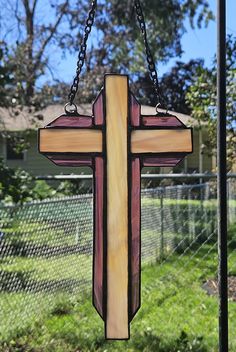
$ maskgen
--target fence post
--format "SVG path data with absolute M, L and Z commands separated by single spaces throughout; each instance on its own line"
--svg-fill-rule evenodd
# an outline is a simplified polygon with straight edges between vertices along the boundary
M 164 258 L 164 209 L 163 205 L 164 197 L 164 189 L 161 189 L 160 192 L 160 208 L 161 224 L 161 234 L 160 251 L 160 260 L 162 261 Z
M 193 241 L 195 237 L 195 233 L 194 218 L 193 213 L 195 210 L 193 204 L 192 206 L 191 197 L 191 190 L 193 190 L 189 187 L 187 190 L 188 204 L 188 222 L 187 220 L 188 227 L 187 232 L 188 230 L 189 238 L 189 242 Z M 182 231 L 183 235 L 184 233 L 184 228 Z

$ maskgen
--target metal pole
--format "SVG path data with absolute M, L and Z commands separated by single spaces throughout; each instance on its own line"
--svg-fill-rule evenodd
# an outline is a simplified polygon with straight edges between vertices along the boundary
M 203 142 L 202 133 L 202 129 L 200 126 L 199 131 L 199 173 L 202 174 L 203 172 L 203 153 L 202 146 Z M 200 177 L 199 183 L 201 184 L 203 183 L 203 179 L 201 178 Z
M 163 261 L 164 257 L 164 210 L 163 206 L 164 194 L 164 190 L 162 189 L 160 193 L 160 208 L 161 224 L 161 233 L 160 254 L 160 260 Z
M 218 242 L 219 264 L 219 269 L 218 273 L 219 281 L 219 352 L 228 352 L 228 285 L 227 250 L 227 175 L 226 152 L 226 0 L 217 0 L 217 105 L 218 113 L 217 117 L 218 121 L 217 142 L 218 178 Z

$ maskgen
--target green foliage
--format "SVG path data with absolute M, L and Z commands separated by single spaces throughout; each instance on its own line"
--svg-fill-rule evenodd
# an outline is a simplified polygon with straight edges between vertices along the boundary
M 12 88 L 13 78 L 12 73 L 14 70 L 14 66 L 10 64 L 11 63 L 5 61 L 8 51 L 6 43 L 0 41 L 0 105 L 3 106 L 9 105 L 9 101 L 10 89 L 8 88 Z
M 31 130 L 27 130 L 23 131 L 12 132 L 5 131 L 1 133 L 6 139 L 7 137 L 7 141 L 16 154 L 19 154 L 24 152 L 28 150 L 30 146 L 29 137 L 31 133 Z
M 170 71 L 162 76 L 160 80 L 160 88 L 165 101 L 163 102 L 169 110 L 175 111 L 186 114 L 191 114 L 191 109 L 189 104 L 186 100 L 186 94 L 191 85 L 195 82 L 196 76 L 203 66 L 205 60 L 201 59 L 193 59 L 186 63 L 179 61 L 177 61 Z M 141 76 L 135 84 L 135 88 L 137 96 L 140 102 L 144 104 L 149 104 L 155 106 L 156 102 L 156 98 L 153 91 L 153 87 L 151 79 L 147 71 L 145 74 Z
M 203 66 L 205 61 L 202 59 L 197 59 L 195 60 L 191 60 L 186 63 L 179 61 L 177 61 L 170 71 L 163 76 L 160 82 L 161 88 L 164 93 L 168 109 L 182 113 L 187 114 L 191 114 L 191 109 L 186 99 L 186 95 L 187 91 L 192 85 L 196 76 Z
M 36 180 L 32 175 L 25 171 L 20 168 L 13 169 L 7 166 L 4 161 L 0 157 L 0 203 L 9 204 L 21 204 L 28 201 L 37 200 L 44 200 L 42 199 L 64 196 L 70 196 L 87 193 L 91 192 L 91 181 L 80 181 L 76 180 L 72 181 L 64 181 L 59 183 L 55 183 L 49 184 L 44 180 Z M 17 143 L 16 144 L 16 151 L 19 152 L 21 151 L 21 147 L 25 146 L 25 142 L 22 141 L 22 145 Z M 12 142 L 16 141 L 13 138 Z
M 72 195 L 84 194 L 91 193 L 92 191 L 92 184 L 91 180 L 72 180 L 68 181 L 62 181 L 58 187 L 56 191 L 65 195 L 71 196 Z
M 216 133 L 217 129 L 216 126 L 217 122 L 216 118 L 217 112 L 216 79 L 217 81 L 216 72 L 216 60 L 214 60 L 212 68 L 209 69 L 204 67 L 198 70 L 194 84 L 189 89 L 186 96 L 188 105 L 189 105 L 192 111 L 192 117 L 199 121 L 199 127 L 203 126 L 207 128 L 209 137 L 206 145 L 205 146 L 205 153 L 209 150 L 216 150 Z M 230 170 L 232 166 L 236 161 L 236 37 L 229 35 L 227 39 L 227 138 L 228 146 L 227 150 L 228 168 Z
M 230 226 L 228 230 L 228 238 L 229 248 L 231 249 L 235 249 L 236 247 L 236 222 L 235 224 Z
M 0 159 L 0 201 L 4 201 L 7 203 L 22 203 L 32 198 L 32 192 L 31 187 L 32 178 L 26 171 L 19 169 L 14 170 L 5 165 L 2 159 Z
M 57 193 L 57 196 L 64 195 L 64 194 L 60 188 L 60 186 L 57 192 L 57 187 L 52 187 L 47 184 L 46 181 L 34 180 L 32 176 L 27 172 L 19 168 L 15 169 L 11 168 L 6 165 L 2 159 L 0 159 L 0 202 L 7 204 L 21 204 L 27 201 L 36 200 L 41 200 L 47 198 L 53 198 Z
M 102 5 L 98 11 L 98 19 L 96 22 L 96 27 L 103 34 L 99 43 L 98 51 L 105 43 L 105 48 L 107 53 L 106 57 L 100 58 L 100 63 L 110 65 L 114 68 L 118 67 L 126 71 L 127 69 L 134 72 L 139 71 L 146 72 L 146 65 L 144 57 L 143 39 L 140 33 L 139 27 L 137 23 L 133 3 L 132 1 L 128 2 L 124 0 L 120 1 L 116 0 L 112 0 L 106 2 L 106 6 Z M 206 24 L 212 18 L 212 14 L 209 10 L 209 6 L 207 1 L 195 1 L 191 0 L 183 1 L 167 0 L 169 1 L 157 0 L 146 0 L 142 2 L 144 13 L 146 19 L 150 45 L 155 55 L 162 61 L 168 61 L 169 57 L 177 56 L 182 52 L 181 43 L 181 39 L 184 29 L 184 22 L 185 18 L 189 18 L 192 26 L 197 25 Z M 104 23 L 108 23 L 106 29 Z
M 73 181 L 66 181 L 50 185 L 44 180 L 35 180 L 32 175 L 25 171 L 19 168 L 15 169 L 11 168 L 6 165 L 2 159 L 0 159 L 0 203 L 9 204 L 21 204 L 28 201 L 37 200 L 41 200 L 55 197 L 67 196 L 71 196 L 91 192 L 91 182 L 87 181 L 78 182 L 77 180 Z
M 46 181 L 42 180 L 36 180 L 32 189 L 32 192 L 34 199 L 42 200 L 47 198 L 51 198 L 57 195 L 57 190 L 52 187 L 49 186 Z

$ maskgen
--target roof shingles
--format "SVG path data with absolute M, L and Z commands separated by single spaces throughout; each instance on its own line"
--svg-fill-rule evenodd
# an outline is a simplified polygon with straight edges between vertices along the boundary
M 23 109 L 15 108 L 0 108 L 0 130 L 4 131 L 21 131 L 29 129 L 36 129 L 40 127 L 43 127 L 48 124 L 56 118 L 64 113 L 64 109 L 63 106 L 58 104 L 59 105 L 51 105 L 40 111 L 34 112 L 30 108 L 24 107 Z M 169 112 L 176 116 L 186 125 L 190 124 L 195 127 L 198 123 L 188 115 L 183 114 L 175 112 Z M 78 110 L 80 114 L 85 115 L 92 115 L 92 105 L 88 104 L 84 104 L 79 106 Z M 142 115 L 155 115 L 155 108 L 148 106 L 142 106 Z M 165 112 L 165 110 L 159 109 L 160 112 Z

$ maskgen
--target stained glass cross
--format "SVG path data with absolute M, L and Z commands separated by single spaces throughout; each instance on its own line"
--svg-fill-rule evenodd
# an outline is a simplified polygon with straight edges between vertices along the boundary
M 93 258 L 93 304 L 105 323 L 105 335 L 107 339 L 128 339 L 130 335 L 130 323 L 140 306 L 141 240 L 140 236 L 141 222 L 141 183 L 140 178 L 142 166 L 175 166 L 187 154 L 192 152 L 192 131 L 173 115 L 157 116 L 141 116 L 141 107 L 129 89 L 128 76 L 111 74 L 105 76 L 104 86 L 93 105 L 93 116 L 86 116 L 71 114 L 62 115 L 44 128 L 39 130 L 39 151 L 45 155 L 57 165 L 66 166 L 92 166 L 94 177 L 94 235 Z

